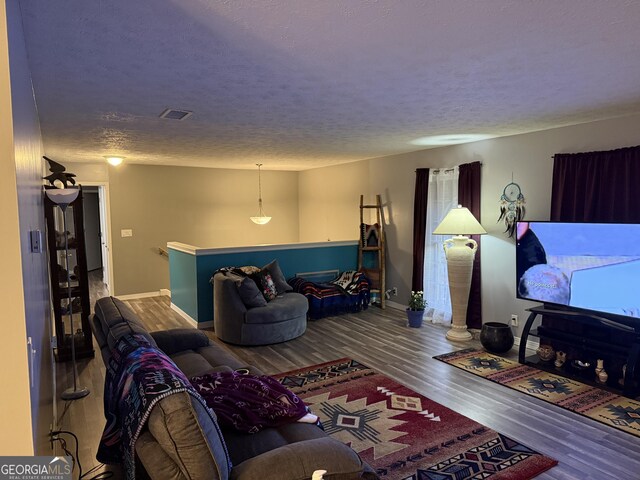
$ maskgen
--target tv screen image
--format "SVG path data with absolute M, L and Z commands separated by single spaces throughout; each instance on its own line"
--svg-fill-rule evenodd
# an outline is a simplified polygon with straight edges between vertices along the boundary
M 604 313 L 640 318 L 640 224 L 609 224 L 542 222 L 517 222 L 516 261 L 516 285 L 518 298 Z

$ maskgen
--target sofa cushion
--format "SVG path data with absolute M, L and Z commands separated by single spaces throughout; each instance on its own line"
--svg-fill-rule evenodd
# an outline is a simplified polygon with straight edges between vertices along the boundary
M 363 478 L 366 466 L 355 451 L 341 442 L 330 437 L 325 437 L 306 440 L 290 444 L 271 450 L 235 466 L 232 472 L 231 479 L 236 480 L 251 480 L 255 479 L 268 480 L 308 480 L 315 470 L 327 470 L 323 478 L 327 480 L 355 480 Z M 374 475 L 368 478 L 378 478 Z
M 284 275 L 280 267 L 277 259 L 274 259 L 273 261 L 263 267 L 263 270 L 267 270 L 269 272 L 274 283 L 278 294 L 281 294 L 286 292 L 293 291 L 293 288 L 287 283 Z
M 247 366 L 236 357 L 227 351 L 225 348 L 218 344 L 211 344 L 210 346 L 204 347 L 197 350 L 196 353 L 201 356 L 213 366 L 225 365 L 232 369 L 236 369 Z
M 211 372 L 213 368 L 220 365 L 213 365 L 204 357 L 195 351 L 193 350 L 188 350 L 179 352 L 171 356 L 171 358 L 178 367 L 185 375 L 188 378 L 195 376 L 203 375 Z
M 236 430 L 226 429 L 222 431 L 233 465 L 238 465 L 244 461 L 284 445 L 314 438 L 323 438 L 327 435 L 316 425 L 307 423 L 295 422 L 275 428 L 268 428 L 254 434 L 248 434 L 240 432 Z
M 290 292 L 278 296 L 264 307 L 257 309 L 248 310 L 245 315 L 245 322 L 248 324 L 261 324 L 282 322 L 306 315 L 308 308 L 308 303 L 306 297 L 298 293 Z
M 155 341 L 147 331 L 131 308 L 119 299 L 112 297 L 105 297 L 98 300 L 95 305 L 95 315 L 98 319 L 109 348 L 113 349 L 118 341 L 123 335 L 130 334 L 141 334 L 150 342 L 152 346 L 156 346 Z
M 210 478 L 215 479 L 227 479 L 230 474 L 231 465 L 226 446 L 217 425 L 209 419 L 209 415 L 201 404 L 196 400 L 192 402 L 189 393 L 181 392 L 169 396 L 163 399 L 152 409 L 148 422 L 149 431 L 162 448 L 176 464 L 185 478 L 190 479 Z
M 180 329 L 175 329 L 152 332 L 151 335 L 160 349 L 166 354 L 170 356 L 181 351 L 195 349 L 208 346 L 210 341 L 204 332 L 193 328 L 182 328 Z

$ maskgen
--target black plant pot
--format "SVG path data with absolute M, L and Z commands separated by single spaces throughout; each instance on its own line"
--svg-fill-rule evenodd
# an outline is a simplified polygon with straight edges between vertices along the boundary
M 488 352 L 498 354 L 504 353 L 510 350 L 514 343 L 514 337 L 509 325 L 497 322 L 489 322 L 484 324 L 483 324 L 480 336 L 480 340 L 482 345 Z

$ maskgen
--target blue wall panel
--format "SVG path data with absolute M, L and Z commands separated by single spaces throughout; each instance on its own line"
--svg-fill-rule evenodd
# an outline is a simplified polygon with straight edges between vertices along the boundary
M 197 265 L 197 318 L 199 322 L 213 321 L 213 291 L 210 280 L 214 272 L 220 267 L 252 265 L 262 267 L 277 258 L 286 279 L 298 273 L 336 269 L 342 271 L 356 269 L 358 247 L 356 243 L 352 245 L 327 246 L 303 248 L 280 249 L 201 255 L 195 257 Z
M 198 322 L 198 313 L 197 290 L 198 288 L 196 271 L 196 256 L 168 248 L 170 269 L 170 278 L 171 302 Z

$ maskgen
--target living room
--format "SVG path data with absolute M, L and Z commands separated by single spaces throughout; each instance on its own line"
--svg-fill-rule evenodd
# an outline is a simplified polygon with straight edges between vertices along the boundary
M 2 147 L 6 157 L 15 159 L 15 164 L 3 166 L 3 205 L 8 208 L 7 237 L 2 239 L 4 302 L 7 308 L 7 349 L 1 354 L 5 365 L 15 365 L 13 372 L 2 372 L 6 384 L 16 385 L 16 393 L 2 411 L 2 424 L 10 434 L 0 450 L 23 455 L 47 454 L 52 398 L 49 329 L 42 326 L 42 320 L 51 318 L 45 258 L 27 253 L 26 232 L 43 227 L 41 179 L 46 168 L 41 156 L 46 155 L 66 165 L 82 184 L 106 183 L 109 187 L 114 287 L 113 296 L 135 295 L 169 288 L 168 262 L 154 250 L 172 240 L 209 248 L 258 244 L 357 240 L 359 227 L 358 196 L 364 194 L 369 200 L 379 193 L 383 198 L 387 247 L 387 285 L 398 289 L 397 303 L 405 304 L 411 290 L 415 169 L 420 168 L 446 168 L 479 160 L 482 164 L 480 221 L 488 233 L 482 239 L 482 316 L 485 321 L 507 322 L 513 313 L 523 319 L 531 303 L 516 299 L 514 281 L 515 262 L 514 241 L 503 234 L 504 225 L 497 222 L 501 191 L 512 179 L 519 184 L 526 197 L 527 219 L 548 220 L 554 154 L 608 150 L 639 144 L 640 119 L 637 92 L 601 93 L 602 97 L 577 107 L 558 108 L 545 114 L 552 120 L 545 124 L 534 106 L 547 93 L 561 91 L 568 95 L 573 85 L 551 83 L 548 89 L 543 86 L 553 73 L 546 71 L 543 80 L 522 65 L 523 72 L 543 85 L 536 90 L 523 90 L 522 96 L 537 97 L 523 110 L 504 120 L 503 124 L 531 121 L 520 131 L 471 143 L 426 149 L 408 144 L 401 153 L 345 154 L 350 163 L 322 165 L 311 159 L 308 167 L 287 168 L 274 162 L 256 160 L 254 138 L 241 168 L 223 167 L 209 168 L 198 161 L 159 165 L 148 160 L 155 154 L 120 148 L 118 153 L 128 158 L 118 167 L 108 166 L 102 159 L 116 143 L 104 142 L 94 153 L 78 148 L 79 154 L 66 148 L 64 132 L 57 132 L 60 148 L 52 147 L 55 119 L 44 107 L 35 108 L 30 78 L 34 75 L 31 53 L 25 44 L 19 1 L 6 3 L 10 42 L 3 46 L 3 71 L 3 118 Z M 636 438 L 616 437 L 592 478 L 621 477 L 639 463 Z M 624 63 L 625 83 L 637 84 L 638 66 L 630 53 L 638 41 L 637 33 L 624 38 L 625 50 L 607 61 Z M 256 211 L 257 175 L 255 164 L 264 163 L 261 174 L 264 208 L 274 219 L 264 227 L 252 224 L 248 218 Z M 568 425 L 570 441 L 577 441 L 580 436 L 604 438 L 609 432 L 603 427 Z M 484 413 L 472 411 L 473 400 L 464 400 L 457 411 L 486 424 L 489 420 Z M 35 342 L 35 368 L 31 375 L 24 333 Z M 190 119 L 161 128 L 164 136 L 178 135 Z M 578 447 L 575 456 L 587 457 L 596 450 L 597 441 L 590 438 L 583 454 Z M 526 407 L 543 416 L 547 406 L 525 400 Z M 519 401 L 513 392 L 505 389 L 502 404 Z M 578 478 L 579 466 L 562 471 L 566 478 Z M 474 130 L 481 133 L 481 115 L 470 109 L 465 115 L 479 118 Z M 602 465 L 624 464 L 614 475 Z M 613 20 L 623 21 L 622 8 L 611 13 Z M 490 426 L 502 431 L 508 422 L 503 419 Z M 133 237 L 121 237 L 122 229 L 133 229 Z M 335 145 L 344 146 L 349 140 L 348 132 Z M 198 11 L 195 4 L 187 17 L 192 20 Z M 567 418 L 551 413 L 557 423 Z M 561 436 L 562 428 L 556 424 L 554 433 Z M 636 14 L 635 10 L 626 14 L 626 22 Z M 591 4 L 601 15 L 599 1 Z M 593 83 L 607 83 L 594 75 Z M 54 90 L 59 79 L 50 78 Z M 435 373 L 447 375 L 440 367 Z M 513 331 L 519 337 L 521 326 Z

